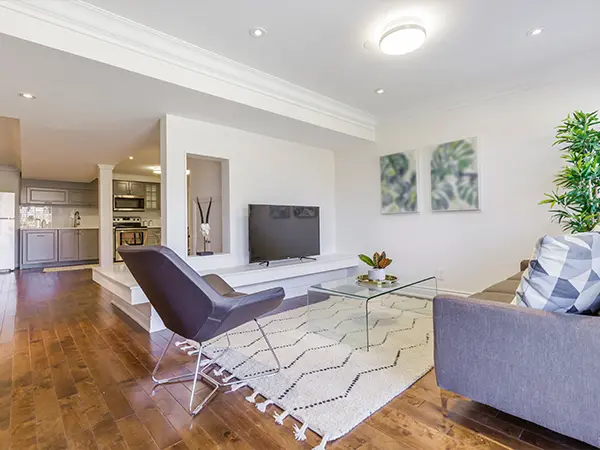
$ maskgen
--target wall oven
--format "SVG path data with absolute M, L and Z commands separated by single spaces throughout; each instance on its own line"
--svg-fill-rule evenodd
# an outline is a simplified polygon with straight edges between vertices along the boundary
M 141 212 L 145 211 L 145 199 L 143 196 L 127 195 L 114 195 L 113 210 L 123 212 Z

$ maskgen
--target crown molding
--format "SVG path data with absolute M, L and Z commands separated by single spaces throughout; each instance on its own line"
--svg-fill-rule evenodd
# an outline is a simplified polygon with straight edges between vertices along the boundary
M 376 119 L 370 114 L 309 90 L 206 50 L 192 44 L 79 0 L 66 1 L 13 0 L 0 2 L 0 32 L 148 76 L 285 116 L 374 142 Z

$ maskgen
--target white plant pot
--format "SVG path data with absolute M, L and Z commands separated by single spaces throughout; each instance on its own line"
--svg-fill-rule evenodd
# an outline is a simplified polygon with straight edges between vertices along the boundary
M 368 272 L 368 279 L 374 281 L 382 281 L 386 279 L 386 269 L 370 269 Z

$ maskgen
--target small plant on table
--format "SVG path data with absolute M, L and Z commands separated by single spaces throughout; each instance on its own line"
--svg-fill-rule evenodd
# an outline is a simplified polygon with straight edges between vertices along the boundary
M 364 254 L 358 255 L 359 259 L 366 264 L 371 267 L 368 273 L 369 280 L 377 281 L 386 280 L 386 268 L 392 263 L 391 259 L 387 258 L 385 250 L 380 253 L 375 252 L 372 258 Z

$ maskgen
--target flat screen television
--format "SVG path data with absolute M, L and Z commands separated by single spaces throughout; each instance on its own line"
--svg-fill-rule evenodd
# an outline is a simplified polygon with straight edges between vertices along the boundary
M 249 239 L 250 263 L 257 262 L 265 262 L 293 258 L 299 258 L 320 255 L 320 214 L 319 207 L 311 206 L 263 205 L 252 204 L 249 207 Z

